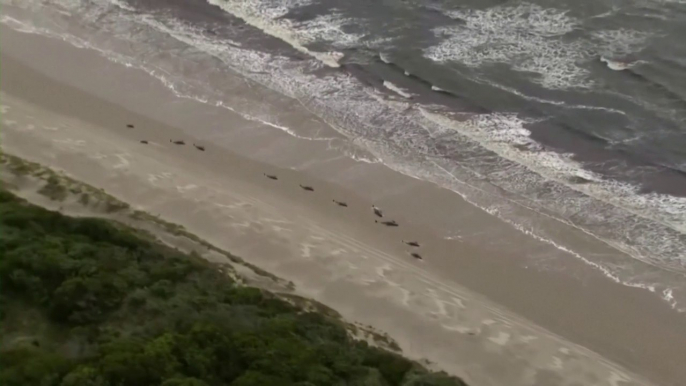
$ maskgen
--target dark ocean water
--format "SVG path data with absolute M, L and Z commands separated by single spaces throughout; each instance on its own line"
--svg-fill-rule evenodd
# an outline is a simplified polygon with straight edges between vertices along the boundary
M 686 309 L 686 47 L 686 1 L 653 0 L 551 1 L 287 0 L 1 0 L 13 12 L 2 16 L 3 23 L 14 28 L 64 39 L 80 47 L 98 50 L 113 61 L 145 69 L 181 96 L 242 112 L 298 136 L 298 127 L 283 128 L 266 101 L 263 107 L 237 103 L 227 75 L 240 75 L 298 103 L 331 123 L 333 128 L 372 155 L 365 162 L 381 162 L 398 171 L 439 184 L 519 230 L 559 248 L 597 268 L 613 280 L 654 292 L 678 310 Z M 631 256 L 634 260 L 620 263 L 578 252 L 563 237 L 529 218 L 531 213 L 579 230 Z M 652 267 L 644 276 L 633 262 Z

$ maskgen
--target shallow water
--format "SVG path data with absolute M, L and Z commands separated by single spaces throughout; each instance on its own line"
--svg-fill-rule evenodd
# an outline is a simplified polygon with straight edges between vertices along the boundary
M 686 126 L 686 46 L 678 38 L 686 33 L 686 6 L 676 1 L 526 2 L 385 1 L 379 4 L 357 1 L 231 1 L 3 0 L 2 23 L 13 28 L 67 40 L 77 46 L 97 50 L 115 62 L 142 68 L 181 96 L 225 108 L 304 140 L 318 141 L 366 162 L 382 163 L 405 174 L 430 181 L 456 192 L 469 202 L 533 238 L 557 248 L 569 258 L 580 259 L 619 283 L 647 289 L 678 311 L 686 309 Z M 263 88 L 263 104 L 232 93 L 239 76 Z M 321 118 L 322 122 L 305 124 L 286 112 L 275 109 L 275 105 L 303 107 Z M 445 237 L 454 237 L 454 229 L 445 228 Z

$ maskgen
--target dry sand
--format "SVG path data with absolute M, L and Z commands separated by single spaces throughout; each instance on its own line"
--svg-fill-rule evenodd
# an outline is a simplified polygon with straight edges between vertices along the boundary
M 682 318 L 644 292 L 611 283 L 600 275 L 585 275 L 582 283 L 567 273 L 582 272 L 583 267 L 573 262 L 563 264 L 566 273 L 528 269 L 525 260 L 504 248 L 443 239 L 433 228 L 430 213 L 449 210 L 478 228 L 499 231 L 503 226 L 459 200 L 452 193 L 393 172 L 382 166 L 354 162 L 325 147 L 297 139 L 234 114 L 180 99 L 142 73 L 109 62 L 95 54 L 40 37 L 12 32 L 3 27 L 1 32 L 2 150 L 62 171 L 77 179 L 96 186 L 140 209 L 186 227 L 189 231 L 295 284 L 297 292 L 335 308 L 349 320 L 371 325 L 390 334 L 409 358 L 425 358 L 474 385 L 650 385 L 639 373 L 663 385 L 678 385 L 686 376 L 686 369 L 679 365 L 686 357 L 686 329 Z M 388 216 L 402 223 L 397 229 L 374 224 L 371 203 L 381 204 Z M 413 259 L 401 239 L 422 241 L 423 262 Z M 498 241 L 518 245 L 532 242 L 514 232 Z M 315 192 L 302 191 L 298 184 L 313 185 Z M 334 205 L 332 199 L 348 202 L 347 209 Z M 173 145 L 169 139 L 184 139 L 186 146 Z M 278 175 L 277 182 L 264 177 L 263 172 Z M 203 153 L 192 146 L 194 141 L 207 148 Z

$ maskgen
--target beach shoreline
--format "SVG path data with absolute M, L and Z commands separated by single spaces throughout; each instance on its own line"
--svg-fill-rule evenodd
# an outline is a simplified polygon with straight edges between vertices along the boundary
M 297 292 L 336 308 L 346 319 L 372 325 L 392 335 L 409 358 L 426 358 L 473 385 L 619 384 L 651 384 L 576 344 L 591 348 L 610 360 L 666 385 L 676 385 L 684 371 L 677 363 L 685 348 L 682 319 L 650 294 L 609 282 L 600 274 L 585 276 L 583 284 L 558 272 L 540 272 L 526 267 L 523 259 L 491 255 L 497 249 L 440 238 L 426 223 L 414 219 L 418 212 L 441 211 L 441 206 L 426 203 L 454 202 L 454 193 L 402 176 L 383 167 L 334 158 L 329 151 L 278 132 L 266 130 L 225 111 L 212 116 L 189 101 L 176 101 L 166 88 L 136 82 L 143 75 L 108 63 L 97 55 L 42 38 L 3 30 L 2 63 L 3 151 L 63 171 L 74 178 L 104 190 L 137 208 L 186 227 L 192 233 L 240 256 L 263 269 L 294 282 Z M 116 104 L 124 89 L 135 99 L 149 101 L 139 109 L 155 104 L 194 112 L 176 127 Z M 83 91 L 84 84 L 73 83 L 74 63 L 82 58 L 84 69 L 97 63 L 110 82 L 121 83 L 121 89 L 100 89 L 106 98 Z M 65 66 L 49 76 L 26 64 L 27 58 L 50 54 L 50 50 L 64 52 L 51 58 Z M 371 207 L 375 195 L 381 198 L 387 214 L 402 224 L 397 230 L 375 225 Z M 424 261 L 415 261 L 400 240 L 415 238 L 426 244 Z M 453 209 L 488 229 L 489 218 L 463 205 Z M 243 147 L 243 152 L 262 151 L 282 164 L 254 160 L 234 149 Z M 210 133 L 208 122 L 219 122 L 250 129 Z M 350 176 L 347 189 L 321 178 L 322 174 Z M 308 157 L 315 165 L 305 171 L 286 166 L 298 159 L 304 166 Z M 585 272 L 582 264 L 570 262 L 565 273 Z M 346 209 L 331 203 L 334 198 L 350 204 Z M 298 184 L 314 186 L 315 192 L 302 191 Z M 195 118 L 197 131 L 183 130 Z M 185 139 L 185 146 L 169 144 L 171 140 Z M 278 174 L 279 180 L 266 179 L 263 173 Z M 191 145 L 196 142 L 207 149 L 201 152 Z M 598 320 L 587 320 L 586 311 Z M 412 196 L 420 205 L 407 202 Z M 379 193 L 390 186 L 398 189 Z M 597 299 L 587 297 L 597 291 Z

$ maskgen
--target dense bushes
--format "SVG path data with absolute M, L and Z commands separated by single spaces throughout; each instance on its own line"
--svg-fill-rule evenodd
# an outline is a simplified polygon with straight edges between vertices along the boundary
M 394 385 L 462 385 L 461 381 L 443 374 L 430 373 L 418 365 L 399 356 L 350 339 L 341 323 L 321 314 L 306 312 L 261 290 L 234 285 L 217 267 L 140 237 L 132 230 L 103 220 L 71 218 L 30 205 L 0 190 L 0 267 L 3 347 L 0 353 L 0 383 L 4 386 L 117 386 L 121 385 L 206 386 L 352 385 L 361 386 Z

